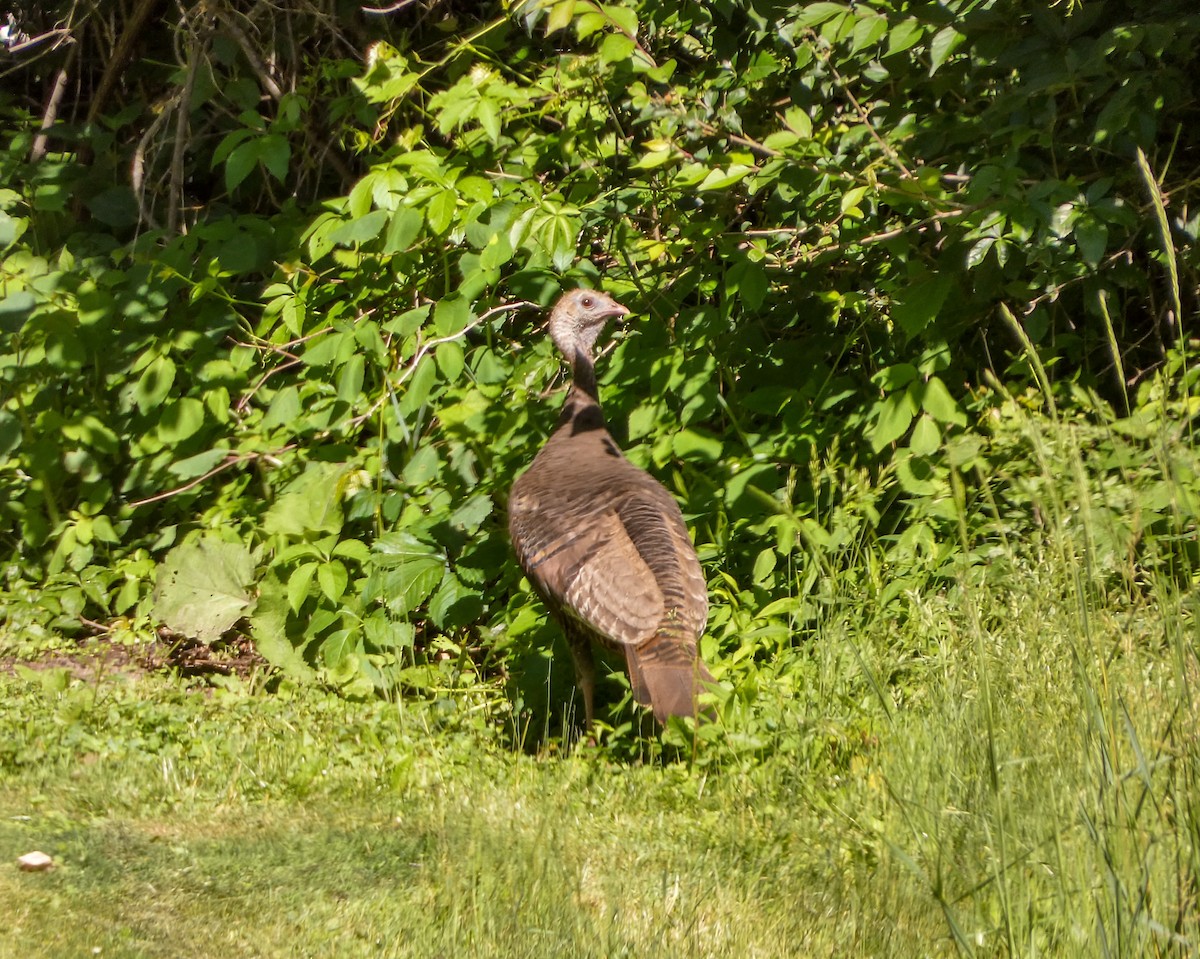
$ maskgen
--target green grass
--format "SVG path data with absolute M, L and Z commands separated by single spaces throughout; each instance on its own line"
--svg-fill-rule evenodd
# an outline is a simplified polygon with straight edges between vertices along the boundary
M 782 750 L 739 753 L 717 742 L 714 762 L 615 762 L 604 748 L 532 757 L 507 748 L 477 723 L 429 706 L 346 702 L 313 693 L 271 698 L 239 688 L 190 693 L 158 677 L 92 683 L 5 679 L 0 796 L 0 893 L 9 923 L 0 938 L 2 955 L 209 956 L 388 956 L 1183 955 L 1197 944 L 1197 677 L 1188 610 L 1150 604 L 1082 613 L 1032 573 L 1020 589 L 955 591 L 918 598 L 906 623 L 831 621 L 813 660 L 829 671 L 886 670 L 890 651 L 921 634 L 930 644 L 892 707 L 868 693 L 857 704 L 837 701 L 847 676 L 821 673 L 811 700 L 790 702 Z M 35 848 L 53 854 L 59 866 L 45 875 L 18 873 L 14 857 Z M 837 710 L 875 732 L 856 741 L 839 724 Z

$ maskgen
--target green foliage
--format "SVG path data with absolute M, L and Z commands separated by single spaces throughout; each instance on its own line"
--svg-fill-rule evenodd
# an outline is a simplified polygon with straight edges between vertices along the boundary
M 864 569 L 861 602 L 891 616 L 911 591 L 945 588 L 1002 542 L 1032 558 L 1047 505 L 1090 546 L 1089 560 L 1113 587 L 1191 575 L 1197 480 L 1188 438 L 1194 410 L 1187 322 L 1197 303 L 1195 71 L 1200 19 L 1186 4 L 1157 0 L 1130 12 L 1112 5 L 844 3 L 584 4 L 563 0 L 345 27 L 366 61 L 349 60 L 326 7 L 301 4 L 288 40 L 267 28 L 265 8 L 234 4 L 257 40 L 233 17 L 145 25 L 142 39 L 176 55 L 122 63 L 111 41 L 135 24 L 78 22 L 82 64 L 109 99 L 60 109 L 46 146 L 33 143 L 46 108 L 33 64 L 20 64 L 28 88 L 0 94 L 5 133 L 0 148 L 0 547 L 6 558 L 1 629 L 5 646 L 121 617 L 135 629 L 180 615 L 182 588 L 196 593 L 205 543 L 222 542 L 255 562 L 220 589 L 228 608 L 176 626 L 206 638 L 246 613 L 258 648 L 285 678 L 330 683 L 352 696 L 411 692 L 504 714 L 538 699 L 542 677 L 520 667 L 550 635 L 510 561 L 502 520 L 506 489 L 554 422 L 542 395 L 558 363 L 526 305 L 546 306 L 563 285 L 604 283 L 641 314 L 600 366 L 606 410 L 624 446 L 682 499 L 710 578 L 714 614 L 703 647 L 725 685 L 721 706 L 752 750 L 776 739 L 780 718 L 753 706 L 768 683 L 797 691 L 810 679 L 812 644 L 839 604 L 838 570 Z M 1061 502 L 1037 486 L 1063 469 L 1080 480 Z M 1037 414 L 1044 403 L 1064 427 L 1049 439 Z M 897 694 L 871 682 L 846 696 Z

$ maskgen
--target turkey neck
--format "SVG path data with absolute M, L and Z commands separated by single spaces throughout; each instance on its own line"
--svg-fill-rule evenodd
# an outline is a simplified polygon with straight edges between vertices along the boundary
M 571 424 L 571 434 L 596 429 L 605 429 L 605 424 L 599 401 L 597 380 L 593 360 L 587 351 L 577 347 L 573 363 L 573 384 L 564 405 L 559 421 L 559 428 Z

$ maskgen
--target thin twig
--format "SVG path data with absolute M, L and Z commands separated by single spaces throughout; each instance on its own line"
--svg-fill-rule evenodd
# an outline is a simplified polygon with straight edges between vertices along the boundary
M 159 0 L 140 0 L 125 24 L 125 28 L 116 45 L 92 97 L 87 116 L 87 123 L 92 124 L 109 107 L 108 98 L 123 74 L 133 51 L 134 43 L 141 35 L 146 22 Z
M 838 251 L 847 245 L 859 246 L 879 243 L 913 231 L 922 232 L 930 226 L 935 225 L 943 220 L 954 218 L 972 211 L 970 207 L 961 209 L 942 211 L 934 214 L 922 220 L 855 240 L 852 244 L 834 244 L 808 250 L 800 254 L 798 259 L 807 262 L 825 254 Z
M 399 0 L 388 7 L 383 8 L 361 7 L 363 13 L 374 15 L 385 15 L 397 12 L 402 9 L 418 1 L 416 0 Z
M 261 83 L 273 100 L 277 102 L 282 99 L 283 91 L 271 74 L 268 68 L 243 31 L 224 10 L 217 10 L 217 17 L 242 51 L 251 68 L 259 78 Z
M 213 476 L 242 463 L 259 459 L 270 459 L 296 448 L 298 444 L 289 444 L 270 453 L 251 453 L 236 455 L 232 455 L 216 467 L 196 478 L 176 488 L 127 504 L 128 508 L 136 508 L 164 500 L 194 488 Z
M 259 379 L 238 401 L 234 408 L 235 412 L 242 413 L 256 393 L 267 381 L 271 377 L 278 373 L 302 364 L 303 360 L 298 357 L 288 362 L 279 365 L 265 372 Z
M 420 347 L 394 385 L 398 386 L 404 383 L 415 371 L 421 359 L 432 349 L 438 345 L 461 338 L 493 316 L 500 313 L 525 308 L 539 308 L 539 304 L 528 301 L 519 301 L 511 304 L 503 304 L 486 311 L 456 333 L 433 339 L 427 342 Z
M 834 66 L 831 51 L 826 49 L 824 53 L 823 60 L 857 112 L 861 121 L 888 158 L 896 165 L 906 179 L 913 179 L 913 174 L 906 166 L 897 151 L 882 138 L 871 121 L 869 114 L 862 106 L 852 92 L 848 83 Z
M 179 99 L 177 108 L 175 137 L 170 168 L 170 184 L 168 194 L 167 231 L 170 236 L 177 232 L 184 199 L 184 161 L 188 139 L 190 119 L 189 111 L 200 59 L 202 40 L 198 31 L 192 30 L 186 68 L 186 78 Z M 186 14 L 183 22 L 187 25 Z
M 145 161 L 146 152 L 157 133 L 170 117 L 172 110 L 178 106 L 178 94 L 175 94 L 162 104 L 158 114 L 140 138 L 135 148 L 131 162 L 130 180 L 133 191 L 138 204 L 140 218 L 156 230 L 160 228 L 159 223 L 146 203 L 144 183 Z
M 37 164 L 45 155 L 49 131 L 56 122 L 59 108 L 66 90 L 69 73 L 73 66 L 78 53 L 78 44 L 72 44 L 66 55 L 63 63 L 57 72 L 54 84 L 43 115 L 39 130 L 34 139 L 30 153 L 30 161 Z
M 539 308 L 539 304 L 528 301 L 519 301 L 511 304 L 503 304 L 486 311 L 456 333 L 430 340 L 421 346 L 392 385 L 391 390 L 376 400 L 366 412 L 347 421 L 347 426 L 352 428 L 360 425 L 370 419 L 407 379 L 412 376 L 423 357 L 438 345 L 461 338 L 498 313 L 526 308 Z

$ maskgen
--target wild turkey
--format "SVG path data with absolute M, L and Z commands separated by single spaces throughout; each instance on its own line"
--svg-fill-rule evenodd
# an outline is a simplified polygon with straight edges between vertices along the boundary
M 509 529 L 517 557 L 526 575 L 566 634 L 572 653 L 589 729 L 593 723 L 595 671 L 591 645 L 593 641 L 624 654 L 634 699 L 652 709 L 659 723 L 673 715 L 698 715 L 697 695 L 713 678 L 698 655 L 697 643 L 707 619 L 706 583 L 676 500 L 656 480 L 627 460 L 607 430 L 599 402 L 591 349 L 607 320 L 630 312 L 606 294 L 579 288 L 564 295 L 550 313 L 549 332 L 556 347 L 573 367 L 573 383 L 554 431 L 525 473 L 514 482 L 509 499 Z

